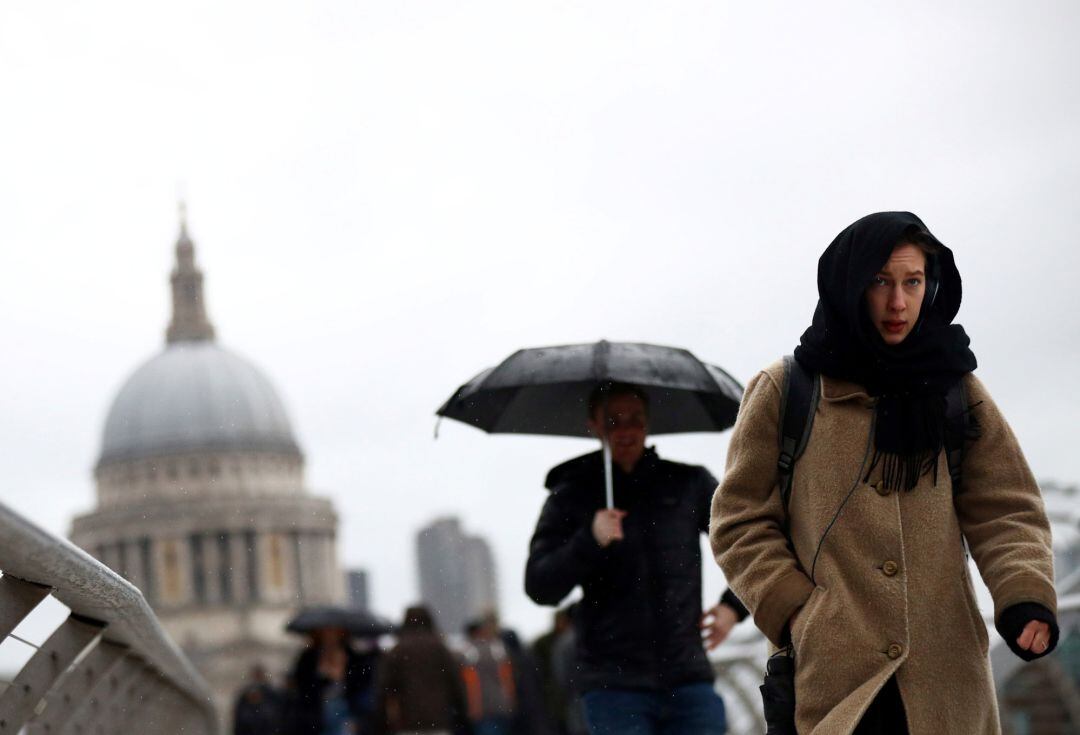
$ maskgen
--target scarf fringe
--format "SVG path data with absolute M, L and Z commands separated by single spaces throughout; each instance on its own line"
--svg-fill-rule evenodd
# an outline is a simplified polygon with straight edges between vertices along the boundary
M 874 455 L 863 482 L 868 482 L 871 475 L 878 466 L 882 467 L 881 479 L 885 487 L 894 491 L 902 490 L 909 491 L 914 489 L 923 475 L 933 472 L 933 484 L 937 486 L 937 473 L 938 459 L 941 449 L 908 455 L 900 455 L 875 449 Z
M 920 476 L 933 473 L 933 485 L 937 487 L 939 456 L 943 448 L 939 446 L 936 450 L 927 450 L 904 455 L 888 452 L 875 448 L 875 452 L 863 481 L 867 482 L 876 468 L 881 464 L 882 470 L 882 481 L 885 487 L 894 491 L 902 490 L 911 491 L 917 486 Z M 982 401 L 968 407 L 965 434 L 961 439 L 966 443 L 973 442 L 981 436 L 981 425 L 974 411 Z

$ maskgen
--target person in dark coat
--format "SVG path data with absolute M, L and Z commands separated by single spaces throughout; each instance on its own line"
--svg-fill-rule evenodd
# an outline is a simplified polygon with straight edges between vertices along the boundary
M 611 448 L 615 509 L 606 509 L 603 460 L 599 451 L 566 462 L 550 471 L 546 484 L 551 493 L 543 508 L 531 543 L 525 578 L 526 593 L 538 604 L 557 605 L 578 585 L 583 589 L 577 636 L 580 682 L 589 729 L 595 735 L 622 733 L 720 735 L 726 731 L 725 707 L 713 687 L 714 675 L 703 645 L 703 633 L 709 647 L 717 646 L 747 613 L 730 590 L 706 614 L 702 614 L 700 535 L 708 530 L 710 502 L 718 482 L 706 469 L 664 460 L 645 445 L 648 423 L 648 396 L 638 386 L 606 383 L 595 390 L 589 402 L 587 424 L 595 436 L 605 436 Z
M 375 689 L 375 723 L 379 733 L 426 733 L 444 735 L 469 733 L 464 690 L 458 661 L 444 643 L 431 614 L 425 607 L 415 606 L 407 609 L 397 645 L 384 656 L 377 671 Z
M 366 731 L 371 717 L 371 691 L 377 659 L 377 653 L 360 654 L 351 647 L 345 631 L 335 628 L 324 628 L 313 632 L 311 644 L 299 656 L 292 673 L 295 689 L 295 697 L 292 727 L 296 735 L 344 735 L 348 733 L 362 733 Z
M 523 675 L 520 653 L 520 643 L 516 646 L 518 650 L 513 653 L 506 640 L 516 643 L 516 636 L 500 630 L 496 616 L 490 613 L 465 626 L 466 642 L 461 653 L 461 674 L 465 687 L 468 715 L 475 735 L 523 735 L 519 726 L 521 719 L 521 689 L 519 683 Z
M 578 681 L 579 677 L 575 625 L 577 615 L 578 603 L 574 603 L 567 610 L 567 617 L 570 623 L 555 639 L 551 653 L 551 664 L 554 676 L 561 691 L 565 693 L 565 704 L 563 721 L 565 726 L 564 735 L 588 735 Z
M 233 719 L 233 735 L 280 735 L 284 711 L 284 696 L 270 684 L 268 673 L 262 665 L 257 665 L 252 668 L 249 683 L 238 693 L 235 704 Z
M 552 629 L 536 639 L 531 648 L 532 657 L 536 665 L 543 692 L 544 705 L 548 713 L 548 718 L 559 735 L 566 735 L 568 731 L 567 720 L 568 706 L 570 695 L 563 682 L 556 667 L 556 647 L 558 642 L 571 627 L 569 608 L 560 608 L 554 613 Z

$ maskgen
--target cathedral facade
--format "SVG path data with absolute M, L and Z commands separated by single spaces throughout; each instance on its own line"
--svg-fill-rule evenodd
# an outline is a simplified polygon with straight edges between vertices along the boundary
M 108 412 L 95 471 L 97 507 L 72 521 L 71 540 L 139 588 L 169 633 L 211 685 L 223 714 L 254 663 L 278 674 L 287 668 L 301 641 L 284 631 L 285 622 L 303 605 L 338 602 L 344 598 L 343 579 L 336 556 L 337 517 L 330 500 L 310 495 L 305 486 L 303 455 L 277 391 L 256 366 L 217 343 L 203 297 L 203 276 L 195 261 L 194 245 L 182 220 L 171 281 L 173 311 L 164 349 L 136 369 L 120 389 Z

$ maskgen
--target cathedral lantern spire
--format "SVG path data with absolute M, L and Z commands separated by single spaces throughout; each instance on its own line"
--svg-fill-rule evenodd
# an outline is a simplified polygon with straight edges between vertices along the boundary
M 186 206 L 182 201 L 180 207 L 180 231 L 176 245 L 176 264 L 170 276 L 172 295 L 172 319 L 166 331 L 166 341 L 170 344 L 177 342 L 210 340 L 214 339 L 214 328 L 207 318 L 203 288 L 203 274 L 195 263 L 194 245 L 187 231 Z

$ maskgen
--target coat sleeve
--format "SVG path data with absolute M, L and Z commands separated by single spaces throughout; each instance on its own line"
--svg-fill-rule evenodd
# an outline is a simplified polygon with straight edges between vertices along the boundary
M 961 487 L 955 499 L 958 520 L 975 562 L 994 599 L 995 621 L 1000 623 L 1001 613 L 1019 603 L 1037 603 L 1056 615 L 1056 596 L 1053 578 L 1053 558 L 1050 529 L 1040 491 L 1014 434 L 982 383 L 972 374 L 966 378 L 968 403 L 977 423 L 979 434 L 965 449 Z
M 531 542 L 525 577 L 525 592 L 534 602 L 544 605 L 557 605 L 579 584 L 597 568 L 607 553 L 596 541 L 592 534 L 591 523 L 582 524 L 579 514 L 574 513 L 562 492 L 556 488 L 545 502 Z
M 784 513 L 777 486 L 779 388 L 769 373 L 761 372 L 747 385 L 728 449 L 726 472 L 712 499 L 710 537 L 712 550 L 732 589 L 751 612 L 759 629 L 776 645 L 782 645 L 788 621 L 805 602 L 814 587 L 790 549 L 783 530 Z

